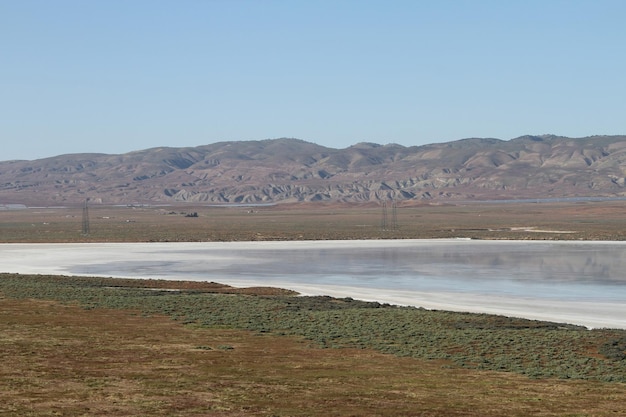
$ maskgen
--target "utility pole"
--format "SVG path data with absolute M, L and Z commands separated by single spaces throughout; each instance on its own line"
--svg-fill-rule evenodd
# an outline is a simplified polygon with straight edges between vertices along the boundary
M 89 217 L 87 200 L 86 198 L 82 211 L 82 234 L 87 237 L 90 233 L 90 228 Z

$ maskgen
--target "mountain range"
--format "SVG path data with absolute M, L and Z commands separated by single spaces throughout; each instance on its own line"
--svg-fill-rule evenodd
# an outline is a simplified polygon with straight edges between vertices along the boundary
M 372 202 L 394 200 L 408 203 L 506 199 L 593 197 L 626 197 L 626 136 L 597 136 L 574 138 L 551 135 L 527 136 L 512 139 L 472 138 L 443 143 L 407 147 L 396 144 L 359 143 L 344 149 L 335 149 L 296 139 L 222 142 L 196 147 L 159 147 L 122 154 L 69 154 L 30 161 L 0 161 L 0 205 L 21 204 L 32 206 L 81 204 L 87 200 L 92 204 L 160 204 L 186 202 L 214 204 L 253 204 L 291 202 Z

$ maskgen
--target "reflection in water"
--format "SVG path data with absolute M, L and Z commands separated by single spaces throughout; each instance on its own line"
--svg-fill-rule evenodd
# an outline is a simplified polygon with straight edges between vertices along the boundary
M 158 278 L 176 280 L 214 281 L 237 286 L 269 285 L 293 289 L 305 294 L 350 297 L 430 308 L 498 314 L 580 324 L 590 327 L 626 327 L 626 242 L 475 241 L 448 239 L 441 240 L 319 241 L 291 242 L 118 243 L 62 244 L 0 244 L 0 269 L 4 272 L 35 274 L 73 274 L 136 278 Z
M 222 281 L 226 278 L 255 281 L 269 280 L 287 282 L 326 285 L 336 285 L 412 291 L 440 291 L 573 300 L 626 300 L 626 244 L 614 242 L 561 242 L 461 241 L 444 240 L 440 241 L 414 241 L 391 244 L 387 241 L 373 242 L 363 245 L 358 242 L 300 243 L 276 245 L 270 242 L 242 245 L 226 244 L 158 253 L 158 260 L 134 259 L 72 266 L 71 272 L 78 274 L 171 278 L 173 274 L 179 279 Z

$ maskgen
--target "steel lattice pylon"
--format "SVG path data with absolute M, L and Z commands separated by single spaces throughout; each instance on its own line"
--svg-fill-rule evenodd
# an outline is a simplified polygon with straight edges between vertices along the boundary
M 89 235 L 90 233 L 90 226 L 88 208 L 87 200 L 85 200 L 84 205 L 82 211 L 82 234 L 85 235 Z

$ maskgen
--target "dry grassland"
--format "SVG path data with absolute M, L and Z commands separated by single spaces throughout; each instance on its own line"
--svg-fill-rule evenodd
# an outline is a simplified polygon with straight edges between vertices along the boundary
M 314 348 L 302 339 L 226 329 L 204 329 L 187 327 L 163 317 L 145 317 L 133 311 L 99 309 L 87 310 L 54 302 L 0 298 L 0 415 L 9 417 L 40 416 L 314 416 L 545 416 L 581 415 L 613 416 L 626 414 L 626 384 L 548 379 L 530 379 L 516 374 L 460 369 L 441 361 L 400 358 L 367 350 Z
M 517 203 L 398 206 L 394 217 L 392 207 L 387 207 L 387 228 L 383 230 L 383 210 L 379 205 L 317 204 L 283 205 L 255 207 L 170 206 L 166 207 L 119 207 L 93 206 L 89 208 L 90 234 L 82 236 L 82 211 L 81 207 L 14 210 L 0 211 L 0 242 L 70 242 L 93 241 L 127 242 L 138 241 L 218 241 L 346 239 L 415 238 L 438 238 L 461 237 L 484 239 L 553 239 L 626 240 L 626 201 L 602 202 L 558 203 Z

